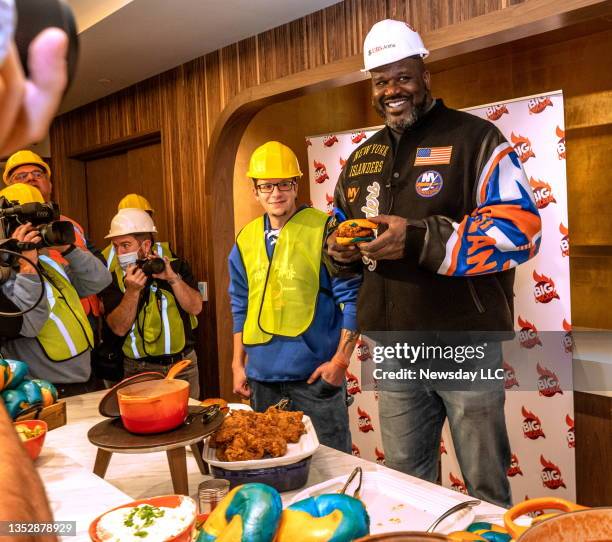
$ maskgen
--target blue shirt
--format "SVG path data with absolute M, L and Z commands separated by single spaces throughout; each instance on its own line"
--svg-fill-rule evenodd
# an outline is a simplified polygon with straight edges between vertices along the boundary
M 341 329 L 357 330 L 356 303 L 362 278 L 360 274 L 349 278 L 331 278 L 325 266 L 322 263 L 319 276 L 320 286 L 314 318 L 310 327 L 300 336 L 293 338 L 274 336 L 268 343 L 252 346 L 244 345 L 248 356 L 246 372 L 248 378 L 261 381 L 291 381 L 306 380 L 319 365 L 330 360 L 336 352 L 340 337 Z M 248 303 L 248 282 L 244 265 L 238 248 L 235 244 L 229 256 L 230 285 L 229 290 L 233 319 L 233 333 L 242 332 L 247 315 Z M 266 247 L 268 256 L 271 261 L 279 231 L 271 229 L 268 216 L 264 215 L 264 222 Z

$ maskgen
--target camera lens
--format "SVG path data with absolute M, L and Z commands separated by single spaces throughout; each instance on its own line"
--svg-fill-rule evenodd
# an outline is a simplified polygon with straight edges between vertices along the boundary
M 45 224 L 38 227 L 42 240 L 42 245 L 49 247 L 64 245 L 69 245 L 75 243 L 75 235 L 72 223 L 65 221 L 57 221 L 49 224 Z
M 159 258 L 154 258 L 143 261 L 141 268 L 146 275 L 150 276 L 154 274 L 158 274 L 163 272 L 165 268 L 165 263 L 163 259 Z

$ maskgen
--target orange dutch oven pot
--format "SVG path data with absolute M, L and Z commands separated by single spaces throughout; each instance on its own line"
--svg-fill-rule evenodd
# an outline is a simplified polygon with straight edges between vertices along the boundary
M 612 508 L 607 507 L 599 508 L 588 508 L 563 499 L 551 497 L 544 497 L 525 501 L 513 507 L 504 514 L 504 521 L 506 529 L 516 542 L 583 542 L 587 541 L 600 542 L 612 540 Z M 515 523 L 516 518 L 527 513 L 539 510 L 558 510 L 565 513 L 552 513 L 536 518 L 530 527 L 522 526 Z
M 124 427 L 131 432 L 141 434 L 158 433 L 174 429 L 184 422 L 188 414 L 189 382 L 182 380 L 175 380 L 174 376 L 192 362 L 188 360 L 182 360 L 173 365 L 165 379 L 144 381 L 129 385 L 117 390 L 119 410 Z

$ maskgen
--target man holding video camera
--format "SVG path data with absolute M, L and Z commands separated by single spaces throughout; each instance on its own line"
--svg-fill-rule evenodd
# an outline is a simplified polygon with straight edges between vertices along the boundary
M 29 259 L 37 260 L 36 266 L 43 277 L 49 312 L 39 316 L 40 321 L 30 324 L 39 331 L 35 335 L 29 334 L 5 342 L 2 349 L 5 355 L 12 358 L 27 361 L 33 377 L 45 379 L 55 384 L 62 397 L 93 391 L 88 384 L 91 374 L 91 363 L 90 352 L 93 347 L 93 332 L 79 298 L 98 293 L 111 282 L 110 274 L 101 261 L 88 251 L 76 248 L 74 232 L 71 222 L 59 221 L 59 208 L 54 203 L 46 203 L 39 190 L 31 185 L 16 182 L 0 192 L 0 221 L 5 239 L 20 234 L 21 247 L 27 253 L 36 248 L 36 256 Z M 49 256 L 50 249 L 58 251 L 67 264 L 62 265 Z M 38 242 L 31 236 L 35 230 L 40 238 Z M 28 306 L 32 306 L 37 301 L 33 298 Z
M 109 234 L 105 237 L 111 239 L 119 264 L 114 270 L 113 283 L 101 293 L 106 322 L 114 334 L 122 338 L 122 351 L 124 358 L 124 372 L 126 377 L 143 372 L 152 371 L 167 373 L 171 365 L 180 359 L 189 359 L 193 362 L 178 376 L 190 382 L 190 396 L 199 398 L 199 379 L 196 355 L 194 349 L 195 339 L 193 330 L 197 324 L 196 316 L 202 310 L 202 300 L 188 263 L 176 256 L 159 258 L 152 248 L 157 230 L 151 217 L 146 211 L 134 208 L 127 208 L 119 211 L 112 220 Z

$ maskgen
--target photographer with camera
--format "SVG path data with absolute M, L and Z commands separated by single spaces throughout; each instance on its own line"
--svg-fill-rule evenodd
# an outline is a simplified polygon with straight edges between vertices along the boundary
M 197 324 L 196 316 L 202 310 L 202 300 L 188 263 L 176 256 L 160 258 L 153 252 L 154 236 L 157 230 L 151 217 L 146 211 L 134 208 L 127 208 L 119 211 L 112 220 L 109 234 L 105 237 L 110 239 L 116 252 L 119 265 L 115 267 L 112 285 L 101 293 L 106 322 L 114 334 L 121 338 L 125 377 L 148 371 L 167 373 L 171 365 L 180 359 L 189 359 L 193 362 L 177 376 L 190 382 L 190 397 L 199 398 L 199 379 L 196 355 L 194 349 L 195 339 L 193 331 Z
M 110 274 L 101 261 L 88 251 L 76 248 L 74 232 L 70 223 L 59 221 L 59 210 L 55 204 L 45 202 L 40 192 L 33 186 L 21 183 L 11 185 L 0 192 L 0 215 L 5 236 L 22 235 L 24 241 L 33 241 L 27 237 L 34 233 L 25 229 L 20 230 L 20 224 L 31 222 L 40 236 L 40 241 L 34 244 L 38 258 L 37 267 L 44 279 L 46 296 L 50 311 L 35 337 L 26 336 L 6 341 L 2 349 L 6 356 L 27 361 L 32 377 L 45 379 L 55 384 L 62 397 L 93 391 L 89 383 L 91 372 L 90 352 L 93 346 L 93 332 L 79 298 L 98 293 L 112 282 Z M 67 264 L 61 265 L 48 255 L 51 248 L 59 252 Z

